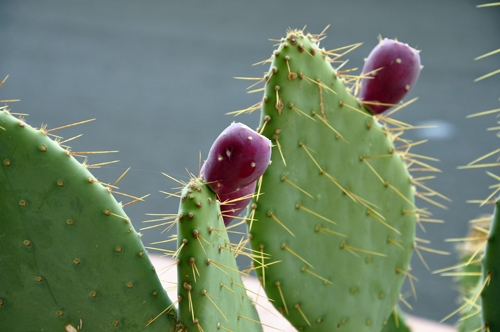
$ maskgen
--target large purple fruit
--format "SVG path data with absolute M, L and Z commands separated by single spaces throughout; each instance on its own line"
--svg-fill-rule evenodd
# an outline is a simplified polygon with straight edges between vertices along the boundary
M 253 195 L 255 191 L 257 181 L 255 181 L 248 186 L 232 193 L 218 195 L 219 200 L 221 203 L 221 211 L 226 228 L 234 217 L 240 215 L 243 211 L 248 205 L 252 199 Z
M 233 123 L 220 134 L 213 144 L 210 150 L 206 161 L 202 168 L 201 172 L 204 178 L 208 183 L 211 189 L 219 195 L 231 193 L 246 187 L 259 178 L 266 170 L 270 162 L 272 144 L 270 140 L 254 131 L 242 123 Z
M 398 104 L 408 92 L 415 84 L 418 78 L 421 67 L 419 52 L 412 48 L 406 44 L 385 38 L 371 51 L 363 68 L 363 77 L 361 87 L 358 97 L 363 102 L 369 102 L 364 105 L 375 114 L 379 114 L 390 108 L 390 105 L 375 105 L 376 102 L 384 104 Z

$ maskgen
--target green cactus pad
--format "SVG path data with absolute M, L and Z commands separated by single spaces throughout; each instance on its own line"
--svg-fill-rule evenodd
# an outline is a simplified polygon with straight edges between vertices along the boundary
M 175 327 L 175 313 L 164 314 L 145 329 L 146 324 L 172 304 L 163 289 L 139 237 L 122 208 L 107 188 L 97 182 L 90 172 L 56 142 L 50 139 L 44 130 L 36 130 L 3 110 L 0 114 L 0 182 L 0 325 L 2 331 L 75 331 L 80 327 L 85 331 L 173 331 Z
M 289 31 L 274 53 L 266 84 L 262 107 L 260 127 L 263 135 L 271 139 L 274 145 L 271 164 L 262 178 L 262 182 L 257 190 L 261 195 L 254 199 L 247 217 L 252 249 L 261 251 L 280 263 L 256 270 L 272 302 L 297 329 L 307 331 L 331 331 L 338 328 L 350 331 L 380 331 L 396 303 L 404 278 L 407 273 L 414 243 L 416 215 L 411 179 L 406 167 L 403 154 L 394 149 L 393 142 L 396 138 L 371 115 L 346 88 L 344 80 L 332 68 L 327 52 L 319 48 L 314 37 L 298 31 Z
M 236 264 L 235 255 L 243 253 L 244 248 L 230 244 L 221 214 L 219 203 L 216 199 L 216 195 L 201 179 L 193 178 L 182 191 L 177 224 L 179 249 L 178 258 L 178 289 L 179 301 L 178 318 L 184 324 L 188 331 L 210 331 L 225 330 L 245 332 L 262 330 L 257 313 L 252 301 L 248 296 L 244 288 L 240 273 Z
M 497 200 L 488 237 L 482 262 L 482 276 L 484 287 L 481 293 L 482 309 L 482 316 L 485 328 L 493 332 L 500 331 L 500 317 L 498 313 L 500 294 L 500 210 L 500 200 Z

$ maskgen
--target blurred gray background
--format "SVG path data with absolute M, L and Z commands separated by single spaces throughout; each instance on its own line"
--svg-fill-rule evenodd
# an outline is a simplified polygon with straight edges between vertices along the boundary
M 418 236 L 431 241 L 429 247 L 452 252 L 450 256 L 422 253 L 431 270 L 454 265 L 457 259 L 453 244 L 444 242 L 445 238 L 464 237 L 469 219 L 491 211 L 491 206 L 479 208 L 477 204 L 467 204 L 466 200 L 486 198 L 494 181 L 485 174 L 485 170 L 456 170 L 461 166 L 498 147 L 498 138 L 485 128 L 497 125 L 495 115 L 466 119 L 467 114 L 499 108 L 500 75 L 475 83 L 473 79 L 500 68 L 500 54 L 478 61 L 473 58 L 500 47 L 500 8 L 475 8 L 485 1 L 469 0 L 430 0 L 408 1 L 397 0 L 329 1 L 133 1 L 1 0 L 0 5 L 0 77 L 10 76 L 0 91 L 0 99 L 21 99 L 16 103 L 9 103 L 13 112 L 30 114 L 26 121 L 37 128 L 43 123 L 52 128 L 97 117 L 95 122 L 55 132 L 67 138 L 83 133 L 82 137 L 71 142 L 73 151 L 120 150 L 112 155 L 90 157 L 90 164 L 118 159 L 122 161 L 93 171 L 99 180 L 112 183 L 130 166 L 130 171 L 119 185 L 120 191 L 139 196 L 151 193 L 147 200 L 125 208 L 137 230 L 148 225 L 141 222 L 150 219 L 145 213 L 177 213 L 177 198 L 166 198 L 159 190 L 169 191 L 178 184 L 161 175 L 161 171 L 181 180 L 189 180 L 185 167 L 197 174 L 199 153 L 205 157 L 214 139 L 234 118 L 224 113 L 245 108 L 259 101 L 262 94 L 246 94 L 247 81 L 234 80 L 235 76 L 259 77 L 269 68 L 252 64 L 271 57 L 274 42 L 267 39 L 284 37 L 288 26 L 319 34 L 329 23 L 328 38 L 321 43 L 327 50 L 358 42 L 365 43 L 349 55 L 349 68 L 362 68 L 363 60 L 377 43 L 377 36 L 397 38 L 421 50 L 423 69 L 419 81 L 406 100 L 419 96 L 419 101 L 398 113 L 396 119 L 417 125 L 440 124 L 440 128 L 409 131 L 405 137 L 414 141 L 429 138 L 431 142 L 414 148 L 413 152 L 441 159 L 432 165 L 444 171 L 427 184 L 453 200 L 446 211 L 419 201 L 421 207 L 428 207 L 434 218 L 447 221 L 444 225 L 426 224 L 426 234 L 419 230 Z M 413 308 L 413 314 L 439 321 L 457 307 L 457 287 L 450 278 L 431 274 L 414 255 L 413 274 L 421 281 L 416 284 L 418 300 L 414 300 L 408 287 L 403 290 Z M 143 231 L 145 244 L 166 238 L 159 230 Z M 235 119 L 255 128 L 258 124 L 258 112 Z M 248 266 L 248 261 L 239 261 L 240 267 Z

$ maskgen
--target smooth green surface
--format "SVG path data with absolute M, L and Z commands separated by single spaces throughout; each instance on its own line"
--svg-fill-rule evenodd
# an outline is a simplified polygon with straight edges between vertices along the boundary
M 216 199 L 216 194 L 201 180 L 193 178 L 182 191 L 177 227 L 178 245 L 181 249 L 178 256 L 178 293 L 180 298 L 178 314 L 179 319 L 189 331 L 217 331 L 219 325 L 231 331 L 249 332 L 262 330 L 256 310 L 245 289 L 236 264 L 235 256 L 240 250 L 231 245 L 220 212 L 220 206 Z M 244 318 L 248 318 L 258 322 L 253 322 Z
M 263 134 L 274 142 L 272 163 L 263 177 L 260 198 L 254 200 L 257 206 L 250 231 L 252 248 L 270 255 L 271 259 L 280 263 L 257 270 L 268 296 L 274 300 L 274 304 L 297 329 L 307 331 L 331 331 L 336 328 L 352 331 L 380 331 L 396 302 L 411 258 L 415 228 L 415 214 L 404 212 L 415 211 L 413 194 L 409 175 L 401 155 L 395 151 L 390 137 L 381 126 L 357 101 L 348 91 L 318 47 L 300 32 L 295 32 L 295 38 L 290 34 L 281 42 L 272 60 L 264 95 L 260 127 L 265 126 Z
M 34 129 L 5 112 L 0 112 L 0 229 L 0 330 L 12 332 L 51 331 L 65 331 L 65 325 L 70 324 L 75 328 L 82 325 L 84 331 L 169 331 L 174 328 L 174 318 L 164 314 L 146 329 L 147 320 L 155 317 L 171 304 L 159 281 L 140 239 L 120 205 L 108 190 L 99 183 L 88 181 L 93 178 L 86 168 L 42 132 Z

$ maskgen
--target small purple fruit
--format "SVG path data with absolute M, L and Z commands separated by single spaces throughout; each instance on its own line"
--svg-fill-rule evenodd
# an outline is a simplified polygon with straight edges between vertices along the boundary
M 206 161 L 202 168 L 201 173 L 212 190 L 219 195 L 231 193 L 248 186 L 259 178 L 265 171 L 270 163 L 272 142 L 270 140 L 241 123 L 233 123 L 220 134 L 213 144 L 210 150 Z
M 363 75 L 365 76 L 362 80 L 359 98 L 362 102 L 376 102 L 384 104 L 398 104 L 408 92 L 415 84 L 418 78 L 421 67 L 419 52 L 406 44 L 385 38 L 371 51 L 368 57 L 363 68 Z M 364 105 L 375 114 L 380 114 L 392 106 L 386 105 L 378 105 L 367 103 Z
M 255 181 L 248 186 L 232 193 L 226 194 L 218 195 L 219 200 L 221 203 L 221 211 L 226 228 L 234 217 L 240 215 L 243 211 L 248 205 L 252 199 L 253 195 L 255 191 L 257 181 Z

